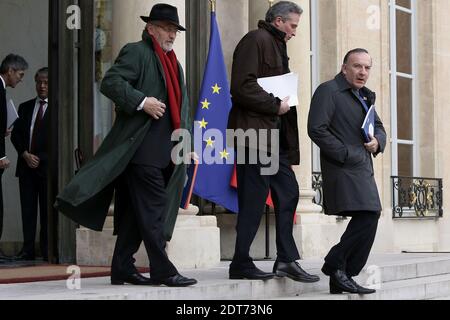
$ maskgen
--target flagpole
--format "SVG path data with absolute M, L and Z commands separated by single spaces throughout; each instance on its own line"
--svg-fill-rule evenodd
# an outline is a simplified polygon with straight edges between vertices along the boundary
M 275 0 L 268 0 L 269 4 L 269 7 L 272 7 Z
M 211 12 L 216 12 L 216 0 L 209 0 L 211 5 Z

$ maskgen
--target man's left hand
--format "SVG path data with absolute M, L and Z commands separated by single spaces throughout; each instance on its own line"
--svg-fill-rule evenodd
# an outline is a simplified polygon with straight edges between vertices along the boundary
M 377 152 L 379 148 L 379 144 L 378 140 L 374 137 L 370 135 L 369 138 L 372 140 L 368 143 L 364 144 L 366 150 L 373 154 Z

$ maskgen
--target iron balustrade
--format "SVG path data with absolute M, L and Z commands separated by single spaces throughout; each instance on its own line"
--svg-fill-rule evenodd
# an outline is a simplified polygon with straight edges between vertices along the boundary
M 321 172 L 313 172 L 312 175 L 312 189 L 316 192 L 316 196 L 313 198 L 313 202 L 318 205 L 322 207 L 322 213 L 323 211 L 323 188 L 322 190 L 323 185 L 322 176 Z
M 443 180 L 438 178 L 411 177 L 391 176 L 392 181 L 393 219 L 408 218 L 422 219 L 431 218 L 443 218 Z

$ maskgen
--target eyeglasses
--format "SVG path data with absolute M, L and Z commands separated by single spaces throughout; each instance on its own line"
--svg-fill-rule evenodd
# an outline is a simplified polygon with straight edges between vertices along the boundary
M 152 24 L 154 25 L 161 28 L 162 29 L 168 33 L 173 33 L 177 34 L 177 35 L 181 33 L 179 29 L 178 31 L 178 28 L 174 26 L 166 26 L 168 25 L 164 26 L 159 24 L 153 23 Z

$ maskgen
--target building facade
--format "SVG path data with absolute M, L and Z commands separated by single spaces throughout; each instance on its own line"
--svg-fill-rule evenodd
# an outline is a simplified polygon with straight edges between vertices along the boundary
M 368 87 L 377 93 L 377 111 L 385 126 L 388 136 L 388 142 L 385 153 L 374 160 L 375 174 L 383 208 L 373 252 L 431 251 L 450 251 L 450 217 L 444 206 L 449 203 L 450 155 L 450 137 L 445 132 L 450 116 L 450 91 L 445 87 L 450 73 L 450 23 L 447 18 L 450 8 L 449 0 L 295 0 L 304 10 L 296 37 L 288 43 L 291 70 L 300 75 L 298 117 L 301 148 L 301 165 L 294 168 L 299 182 L 301 194 L 294 233 L 303 257 L 322 257 L 339 238 L 349 221 L 325 216 L 320 205 L 320 167 L 319 152 L 307 135 L 307 118 L 312 94 L 319 84 L 332 78 L 339 72 L 345 52 L 360 46 L 369 50 L 374 62 Z M 34 10 L 47 1 L 49 14 L 42 12 L 43 18 L 48 20 L 49 28 L 41 31 L 49 35 L 48 52 L 33 52 L 33 59 L 38 55 L 42 61 L 32 63 L 36 68 L 48 59 L 54 79 L 53 92 L 59 111 L 53 115 L 58 136 L 55 169 L 58 175 L 53 194 L 71 178 L 76 167 L 72 152 L 79 147 L 88 159 L 101 142 L 114 120 L 113 108 L 110 102 L 99 93 L 99 82 L 125 42 L 139 41 L 144 25 L 138 16 L 148 14 L 152 6 L 161 1 L 147 0 L 40 1 L 22 0 L 14 2 L 16 7 L 1 2 L 0 21 L 7 16 L 4 6 L 21 15 L 26 10 Z M 199 89 L 209 42 L 209 0 L 166 0 L 178 8 L 182 24 L 189 30 L 178 37 L 175 50 L 186 71 L 193 113 L 197 109 Z M 217 0 L 216 9 L 226 64 L 230 72 L 234 48 L 243 35 L 255 28 L 259 19 L 263 19 L 270 4 L 267 0 Z M 55 213 L 50 222 L 53 226 L 54 256 L 63 261 L 74 261 L 77 244 L 87 240 L 77 239 L 77 227 Z M 18 198 L 11 192 L 17 183 L 13 175 L 6 175 L 3 183 L 8 185 L 6 205 L 8 218 L 4 228 L 11 227 L 2 240 L 2 246 L 18 241 L 20 208 Z M 220 259 L 231 258 L 234 242 L 235 215 L 218 211 L 209 223 L 220 228 Z M 269 214 L 269 244 L 267 253 L 264 219 L 252 249 L 255 257 L 274 257 L 273 216 Z M 2 27 L 0 34 L 2 43 L 1 56 L 14 51 L 19 41 L 9 37 Z M 13 92 L 21 98 L 32 86 L 32 77 L 28 76 L 26 85 Z M 33 49 L 33 44 L 24 42 L 22 52 L 26 58 Z M 39 25 L 37 20 L 29 29 L 15 31 L 19 37 Z M 78 13 L 80 25 L 76 28 Z

